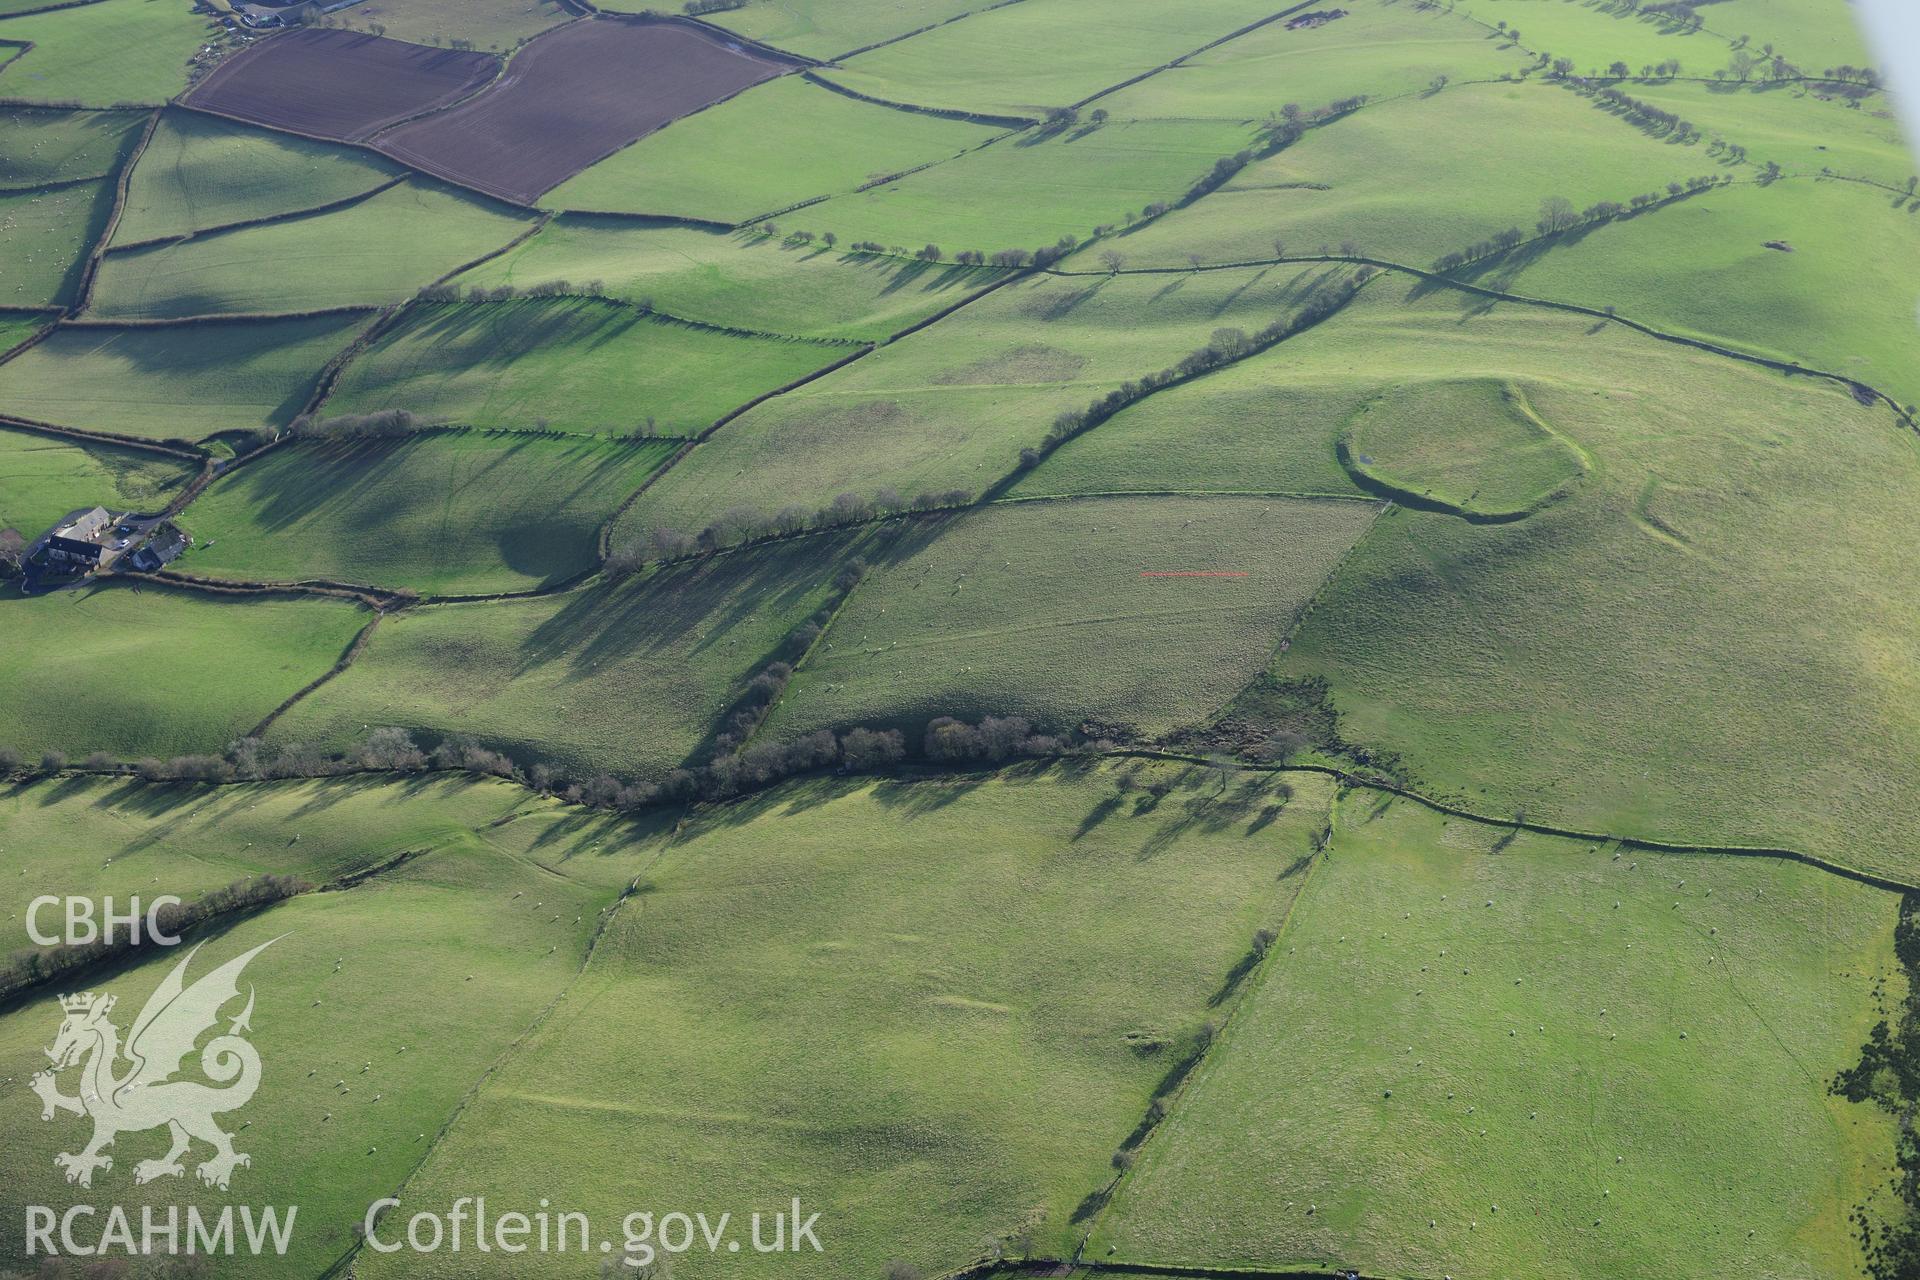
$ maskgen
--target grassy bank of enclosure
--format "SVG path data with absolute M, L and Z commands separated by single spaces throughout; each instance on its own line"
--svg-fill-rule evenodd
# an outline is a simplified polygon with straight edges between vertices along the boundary
M 1517 812 L 1580 829 L 1711 843 L 1781 844 L 1898 875 L 1915 873 L 1901 832 L 1910 821 L 1915 719 L 1906 656 L 1920 641 L 1902 601 L 1914 590 L 1896 531 L 1919 483 L 1913 435 L 1831 383 L 1792 378 L 1574 317 L 1435 291 L 1419 298 L 1417 285 L 1398 309 L 1375 293 L 1313 334 L 1372 371 L 1524 371 L 1527 400 L 1540 419 L 1591 457 L 1592 468 L 1571 495 L 1516 524 L 1473 524 L 1448 514 L 1403 509 L 1383 519 L 1343 568 L 1274 671 L 1284 678 L 1326 677 L 1349 738 L 1398 751 L 1425 789 L 1453 795 L 1480 812 Z

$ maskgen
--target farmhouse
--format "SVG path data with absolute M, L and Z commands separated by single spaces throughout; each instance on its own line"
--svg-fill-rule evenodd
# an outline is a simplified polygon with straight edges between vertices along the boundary
M 188 539 L 179 529 L 170 524 L 163 524 L 156 529 L 147 541 L 132 552 L 128 559 L 130 566 L 138 572 L 156 572 L 178 557 L 187 547 Z
M 112 544 L 112 517 L 103 507 L 73 511 L 43 539 L 37 555 L 52 571 L 68 573 L 83 573 L 107 566 L 119 554 Z

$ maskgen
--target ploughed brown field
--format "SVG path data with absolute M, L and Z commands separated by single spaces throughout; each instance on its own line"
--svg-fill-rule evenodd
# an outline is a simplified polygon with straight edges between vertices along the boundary
M 187 104 L 274 128 L 329 139 L 357 142 L 409 116 L 442 107 L 486 85 L 499 70 L 499 59 L 489 54 L 438 49 L 351 32 L 303 28 L 267 39 L 222 65 L 186 97 Z
M 685 23 L 599 17 L 561 26 L 532 40 L 512 58 L 502 79 L 469 102 L 384 132 L 372 144 L 405 164 L 492 195 L 525 204 L 595 162 L 676 119 L 786 71 L 791 67 Z

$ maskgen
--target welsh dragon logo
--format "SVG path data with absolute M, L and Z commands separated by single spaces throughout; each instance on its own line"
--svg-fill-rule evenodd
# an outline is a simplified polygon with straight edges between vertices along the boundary
M 33 1077 L 31 1084 L 43 1103 L 43 1121 L 62 1111 L 92 1118 L 95 1132 L 82 1151 L 53 1157 L 69 1182 L 90 1188 L 94 1171 L 111 1171 L 113 1158 L 101 1153 L 122 1133 L 167 1127 L 172 1145 L 163 1158 L 140 1160 L 133 1169 L 136 1184 L 183 1174 L 182 1158 L 196 1139 L 212 1147 L 214 1153 L 194 1170 L 204 1184 L 226 1190 L 234 1168 L 251 1164 L 213 1117 L 243 1107 L 255 1094 L 262 1074 L 259 1053 L 245 1037 L 255 1003 L 251 986 L 242 1011 L 199 1052 L 199 1071 L 220 1087 L 175 1077 L 202 1034 L 219 1021 L 221 1008 L 239 996 L 239 978 L 248 962 L 278 938 L 251 949 L 186 986 L 185 971 L 200 947 L 196 946 L 173 969 L 141 1009 L 122 1047 L 119 1029 L 110 1018 L 116 997 L 93 993 L 60 996 L 63 1021 L 52 1046 L 46 1052 L 53 1065 Z M 78 1096 L 61 1094 L 57 1076 L 76 1066 L 80 1072 Z

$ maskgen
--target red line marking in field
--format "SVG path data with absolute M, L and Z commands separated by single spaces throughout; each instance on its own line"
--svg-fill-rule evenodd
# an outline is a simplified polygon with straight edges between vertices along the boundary
M 1153 578 L 1245 578 L 1251 575 L 1245 571 L 1142 571 L 1141 577 Z

